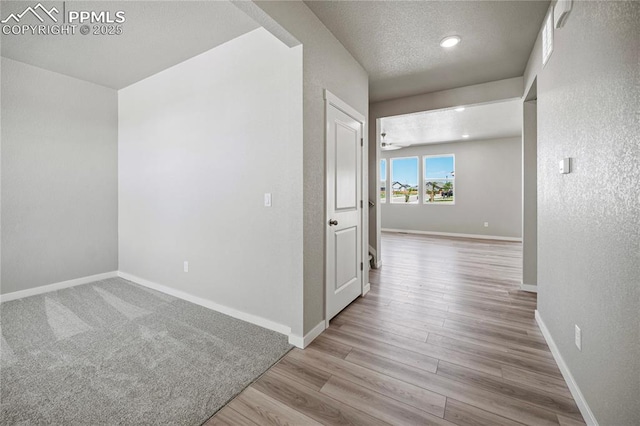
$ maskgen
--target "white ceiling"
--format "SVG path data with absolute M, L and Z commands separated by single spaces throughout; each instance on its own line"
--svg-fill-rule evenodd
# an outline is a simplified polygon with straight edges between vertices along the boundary
M 76 34 L 71 36 L 53 35 L 1 35 L 1 52 L 2 56 L 112 88 L 120 89 L 224 43 L 259 27 L 258 24 L 228 1 L 66 1 L 66 10 L 111 11 L 124 10 L 127 21 L 122 24 L 123 34 L 106 36 Z M 2 0 L 1 15 L 3 20 L 11 13 L 24 11 L 25 7 L 38 2 L 6 1 Z M 27 15 L 21 23 L 40 24 L 35 17 Z M 56 6 L 62 13 L 62 2 L 45 2 L 46 7 Z
M 521 76 L 550 2 L 546 0 L 536 1 L 457 1 L 442 0 L 438 1 L 309 1 L 305 2 L 368 72 L 370 77 L 370 98 L 372 102 Z M 439 46 L 440 39 L 453 34 L 461 36 L 463 41 L 454 48 L 447 50 Z
M 464 111 L 457 112 L 454 108 L 382 118 L 381 123 L 381 130 L 386 132 L 385 142 L 406 145 L 414 145 L 460 141 L 465 139 L 462 135 L 469 135 L 468 140 L 479 139 L 491 139 L 520 136 L 521 132 L 522 120 L 522 103 L 519 99 L 509 101 L 465 107 Z

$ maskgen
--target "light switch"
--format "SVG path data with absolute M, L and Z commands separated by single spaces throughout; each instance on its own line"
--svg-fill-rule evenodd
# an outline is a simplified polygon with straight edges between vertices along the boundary
M 265 193 L 264 196 L 264 206 L 267 207 L 271 207 L 272 205 L 272 197 L 271 193 Z
M 571 163 L 570 158 L 563 158 L 559 163 L 559 172 L 562 174 L 567 174 L 571 172 Z

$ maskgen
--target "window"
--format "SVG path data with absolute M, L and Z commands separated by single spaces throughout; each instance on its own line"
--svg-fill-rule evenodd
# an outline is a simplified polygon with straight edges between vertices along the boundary
M 424 161 L 424 204 L 454 204 L 455 198 L 455 159 L 453 153 L 452 155 L 432 156 L 427 156 L 423 157 Z
M 418 171 L 419 161 L 417 157 L 409 157 L 407 158 L 395 158 L 391 159 L 391 188 L 392 190 L 391 203 L 406 204 L 418 204 Z
M 387 180 L 386 173 L 386 159 L 382 159 L 381 161 L 380 159 L 380 185 L 379 189 L 380 193 L 380 202 L 385 204 L 386 200 L 386 185 L 387 187 L 386 180 Z

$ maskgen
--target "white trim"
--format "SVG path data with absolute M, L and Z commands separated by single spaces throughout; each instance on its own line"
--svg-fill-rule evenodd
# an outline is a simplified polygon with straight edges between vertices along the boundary
M 23 298 L 59 290 L 62 289 L 111 278 L 118 277 L 118 271 L 112 271 L 104 273 L 78 278 L 51 284 L 0 295 L 0 303 Z
M 579 388 L 577 383 L 571 373 L 568 366 L 562 357 L 559 350 L 554 341 L 538 310 L 535 310 L 535 319 L 563 376 L 576 403 L 587 425 L 592 426 L 598 426 L 598 423 L 585 398 Z
M 524 291 L 535 293 L 537 293 L 538 292 L 537 285 L 534 285 L 521 283 L 520 286 L 521 290 Z
M 365 296 L 370 290 L 370 283 L 366 283 L 363 288 L 362 295 L 363 296 Z
M 305 348 L 317 337 L 325 330 L 325 321 L 323 320 L 319 323 L 310 331 L 303 337 L 293 334 L 294 333 L 289 334 L 289 343 L 301 349 Z
M 355 109 L 350 106 L 326 89 L 324 89 L 324 98 L 327 102 L 327 104 L 330 104 L 363 124 L 366 123 L 366 119 L 364 115 L 363 115 Z M 362 132 L 364 137 L 364 128 Z
M 117 275 L 122 278 L 152 289 L 187 301 L 204 307 L 230 316 L 286 335 L 291 335 L 291 328 L 282 324 L 277 323 L 273 321 L 219 304 L 207 299 L 192 295 L 183 291 L 149 281 L 139 277 L 124 272 L 118 271 Z
M 477 234 L 473 234 L 453 233 L 444 232 L 424 231 L 416 230 L 394 229 L 384 228 L 380 230 L 383 232 L 402 233 L 415 234 L 426 235 L 443 236 L 452 237 L 469 238 L 489 240 L 495 240 L 517 242 L 522 242 L 522 238 L 513 237 L 497 236 Z

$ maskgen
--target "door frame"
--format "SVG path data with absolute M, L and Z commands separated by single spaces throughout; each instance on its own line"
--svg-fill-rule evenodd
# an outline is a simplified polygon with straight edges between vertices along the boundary
M 361 244 L 362 265 L 368 265 L 368 229 L 367 225 L 368 209 L 368 145 L 368 139 L 366 129 L 366 120 L 365 116 L 332 93 L 328 90 L 324 88 L 325 114 L 324 124 L 325 160 L 325 200 L 324 223 L 325 228 L 324 267 L 325 282 L 324 303 L 325 328 L 329 327 L 328 299 L 330 286 L 328 270 L 328 242 L 330 239 L 330 230 L 327 224 L 329 219 L 328 202 L 328 193 L 329 189 L 326 183 L 328 175 L 328 151 L 329 147 L 327 141 L 329 133 L 328 112 L 331 105 L 360 123 L 361 129 L 361 147 L 360 154 L 362 163 L 361 170 L 361 194 L 362 202 L 360 210 Z M 361 274 L 361 296 L 363 296 L 369 291 L 370 287 L 368 280 L 365 280 L 364 268 Z

